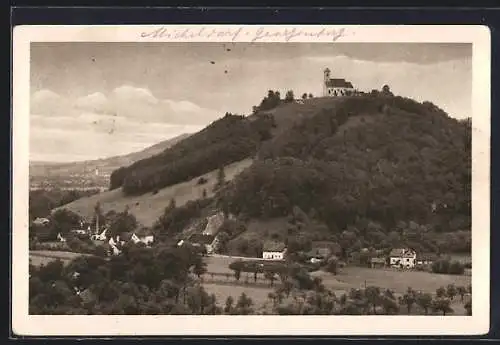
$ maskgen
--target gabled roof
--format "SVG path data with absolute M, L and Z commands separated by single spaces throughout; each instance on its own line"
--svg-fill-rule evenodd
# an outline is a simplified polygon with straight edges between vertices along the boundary
M 329 87 L 338 87 L 349 88 L 353 88 L 353 85 L 349 82 L 342 78 L 333 78 L 335 79 L 330 79 L 325 82 L 326 86 Z
M 329 256 L 331 253 L 331 249 L 327 247 L 318 247 L 312 249 L 308 252 L 306 254 L 307 256 L 314 257 L 321 257 L 325 258 Z
M 263 251 L 272 252 L 283 252 L 286 248 L 286 247 L 285 243 L 277 241 L 266 241 L 263 245 Z
M 412 257 L 415 253 L 414 251 L 410 249 L 400 248 L 395 249 L 397 248 L 391 250 L 390 255 L 392 257 Z
M 399 257 L 403 256 L 403 255 L 405 251 L 405 249 L 401 248 L 396 248 L 391 250 L 390 255 L 392 257 Z
M 312 241 L 311 245 L 313 249 L 313 250 L 321 248 L 328 248 L 332 253 L 337 254 L 342 252 L 342 248 L 341 247 L 337 242 L 331 241 Z
M 189 242 L 200 244 L 210 244 L 214 241 L 215 237 L 214 235 L 201 234 L 197 233 L 199 234 L 194 234 L 188 238 Z

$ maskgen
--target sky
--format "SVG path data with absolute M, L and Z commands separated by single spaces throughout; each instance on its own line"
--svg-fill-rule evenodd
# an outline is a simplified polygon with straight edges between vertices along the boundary
M 457 119 L 471 116 L 472 48 L 471 44 L 373 43 L 118 43 L 72 42 L 67 43 L 32 43 L 30 58 L 30 160 L 67 162 L 101 158 L 133 152 L 178 135 L 198 131 L 227 112 L 246 115 L 267 93 L 268 89 L 279 90 L 283 96 L 290 88 L 298 97 L 305 92 L 320 95 L 322 91 L 323 71 L 328 66 L 333 78 L 345 78 L 360 90 L 380 89 L 386 83 L 395 94 L 413 98 L 418 101 L 432 101 Z

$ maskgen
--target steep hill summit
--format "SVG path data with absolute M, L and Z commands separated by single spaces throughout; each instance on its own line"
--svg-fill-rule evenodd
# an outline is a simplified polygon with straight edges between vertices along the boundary
M 424 250 L 439 251 L 443 243 L 453 243 L 457 251 L 470 252 L 471 200 L 471 120 L 458 121 L 430 102 L 421 103 L 386 92 L 373 92 L 351 96 L 312 98 L 282 102 L 272 107 L 254 109 L 254 114 L 247 117 L 229 114 L 196 133 L 158 154 L 114 171 L 111 180 L 111 191 L 87 199 L 86 213 L 90 212 L 93 203 L 99 202 L 104 209 L 127 207 L 143 223 L 150 225 L 164 238 L 174 236 L 191 223 L 198 221 L 203 208 L 218 209 L 235 216 L 238 229 L 227 240 L 237 248 L 243 242 L 259 243 L 269 237 L 289 243 L 316 240 L 336 241 L 346 250 L 365 247 L 386 248 L 391 246 L 408 245 Z M 82 211 L 83 199 L 65 206 L 76 211 Z M 441 239 L 451 233 L 459 234 L 455 241 Z M 176 201 L 175 212 L 168 208 L 169 198 Z M 227 172 L 223 184 L 218 181 L 221 170 Z M 203 176 L 210 177 L 210 184 L 204 186 Z M 252 223 L 252 236 L 244 229 Z M 271 229 L 266 224 L 274 224 Z

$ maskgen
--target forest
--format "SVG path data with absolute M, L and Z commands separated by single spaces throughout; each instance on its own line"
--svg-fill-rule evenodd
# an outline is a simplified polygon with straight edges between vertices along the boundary
M 110 189 L 122 188 L 125 194 L 130 195 L 151 192 L 180 182 L 184 182 L 218 168 L 243 159 L 253 156 L 259 148 L 261 142 L 270 138 L 270 131 L 273 125 L 273 118 L 269 116 L 260 116 L 254 121 L 250 121 L 243 116 L 227 113 L 224 117 L 215 121 L 204 129 L 183 140 L 160 154 L 136 162 L 130 166 L 117 169 L 110 176 Z
M 471 120 L 457 121 L 429 102 L 420 103 L 400 97 L 372 97 L 348 98 L 336 109 L 326 109 L 264 144 L 259 152 L 259 160 L 232 181 L 218 196 L 233 214 L 248 218 L 268 218 L 288 216 L 294 207 L 298 207 L 307 214 L 312 213 L 316 219 L 326 224 L 332 233 L 339 235 L 350 227 L 355 227 L 363 220 L 377 224 L 381 232 L 387 234 L 396 229 L 399 222 L 413 222 L 423 226 L 422 232 L 442 233 L 471 230 Z

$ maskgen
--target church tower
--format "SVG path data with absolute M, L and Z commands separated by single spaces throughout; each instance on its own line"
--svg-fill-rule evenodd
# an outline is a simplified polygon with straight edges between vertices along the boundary
M 326 68 L 324 71 L 323 89 L 323 97 L 328 96 L 327 84 L 330 79 L 330 72 L 331 72 L 329 68 Z

